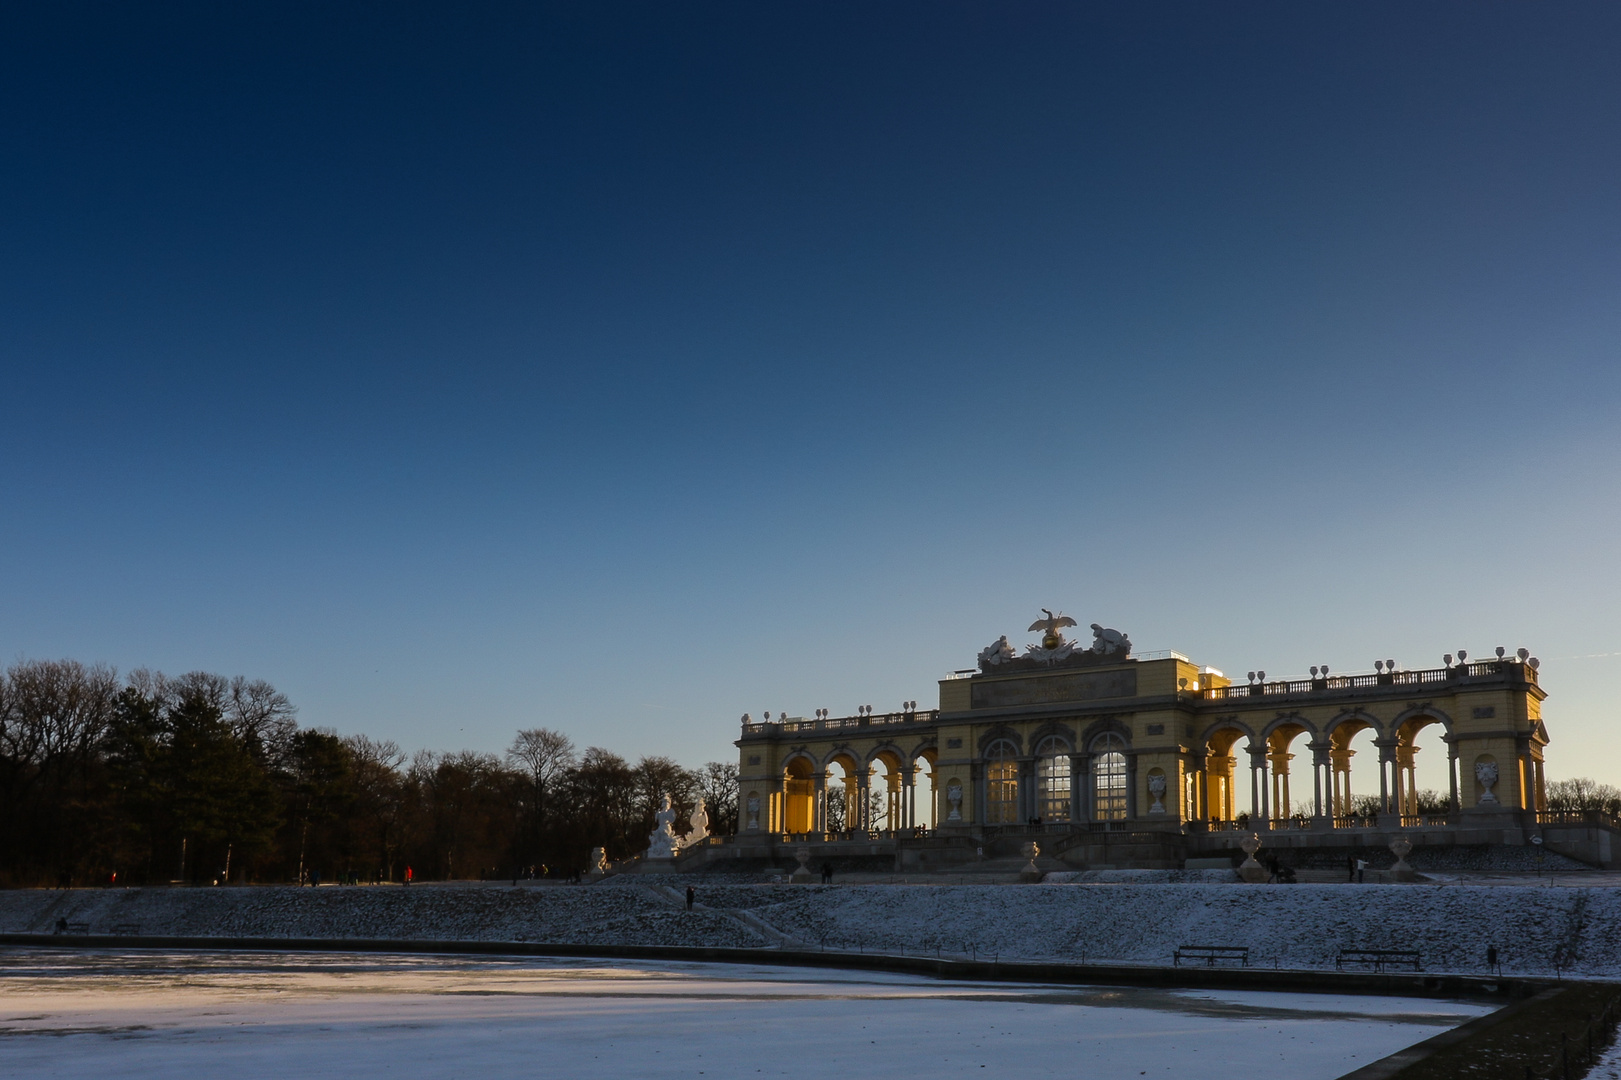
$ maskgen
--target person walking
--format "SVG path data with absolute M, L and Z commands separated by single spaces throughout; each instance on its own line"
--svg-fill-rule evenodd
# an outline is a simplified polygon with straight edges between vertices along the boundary
M 1357 861 L 1354 856 L 1347 855 L 1348 879 L 1348 883 L 1355 883 L 1356 877 Z
M 1367 860 L 1363 859 L 1357 859 L 1355 863 L 1356 869 L 1356 877 L 1357 883 L 1364 883 L 1365 879 L 1365 872 L 1367 865 Z
M 695 899 L 695 888 L 690 885 L 686 889 L 685 896 L 686 910 L 690 912 L 693 908 Z
M 413 875 L 413 869 L 408 865 L 405 869 L 404 879 L 404 883 L 407 887 L 412 883 Z
M 823 884 L 832 884 L 834 871 L 830 860 L 825 862 L 822 868 L 821 879 Z

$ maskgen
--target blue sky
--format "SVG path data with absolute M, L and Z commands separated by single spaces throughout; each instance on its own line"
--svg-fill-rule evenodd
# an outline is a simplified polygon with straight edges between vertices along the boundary
M 1367 670 L 1375 657 L 1434 667 L 1444 652 L 1527 646 L 1545 660 L 1552 774 L 1621 779 L 1618 407 L 1621 403 L 1621 12 L 1604 5 L 926 5 L 283 5 L 251 11 L 55 5 L 0 14 L 0 648 L 7 654 L 263 676 L 294 696 L 305 722 L 431 748 L 503 748 L 516 728 L 543 724 L 628 754 L 729 757 L 738 714 L 932 700 L 935 679 L 1050 606 L 1231 671 Z

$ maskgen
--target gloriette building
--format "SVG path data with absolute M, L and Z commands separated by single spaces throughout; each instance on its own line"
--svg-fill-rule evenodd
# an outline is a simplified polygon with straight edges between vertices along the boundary
M 951 865 L 1015 852 L 1022 842 L 1037 838 L 1046 856 L 1084 867 L 1173 867 L 1228 854 L 1240 837 L 1259 832 L 1268 848 L 1383 847 L 1401 833 L 1417 845 L 1541 842 L 1596 865 L 1612 865 L 1609 826 L 1577 815 L 1547 813 L 1544 796 L 1544 749 L 1548 743 L 1536 660 L 1523 652 L 1475 659 L 1448 656 L 1442 667 L 1414 671 L 1380 663 L 1371 674 L 1340 675 L 1315 667 L 1307 678 L 1275 681 L 1256 671 L 1241 682 L 1174 652 L 1135 655 L 1125 634 L 1093 624 L 1090 643 L 1065 637 L 1074 620 L 1048 613 L 1030 628 L 1040 639 L 1019 650 L 1004 636 L 980 652 L 977 666 L 939 681 L 938 707 L 838 716 L 744 718 L 739 739 L 740 823 L 737 839 L 688 854 L 705 859 L 760 856 L 792 864 L 778 848 L 817 845 L 816 859 L 837 854 L 894 854 L 897 868 Z M 1451 778 L 1445 808 L 1419 807 L 1414 774 L 1417 733 L 1438 726 Z M 1378 758 L 1378 790 L 1351 789 L 1352 739 L 1369 730 Z M 1358 761 L 1359 782 L 1372 779 Z

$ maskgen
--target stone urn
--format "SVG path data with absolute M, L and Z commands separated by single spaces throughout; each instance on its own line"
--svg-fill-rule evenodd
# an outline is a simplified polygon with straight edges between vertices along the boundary
M 1041 881 L 1043 874 L 1036 865 L 1035 860 L 1041 850 L 1038 844 L 1032 841 L 1023 844 L 1022 853 L 1027 858 L 1027 863 L 1020 873 L 1020 882 L 1031 883 L 1037 883 Z
M 798 863 L 789 880 L 794 883 L 812 883 L 815 878 L 808 865 L 811 855 L 811 848 L 802 845 L 796 849 L 795 854 Z
M 1253 833 L 1241 840 L 1239 845 L 1246 855 L 1246 859 L 1237 869 L 1242 880 L 1248 883 L 1266 883 L 1270 876 L 1266 868 L 1259 863 L 1255 857 L 1256 853 L 1263 845 L 1257 834 Z
M 1391 842 L 1391 855 L 1396 856 L 1396 866 L 1391 867 L 1391 874 L 1401 874 L 1401 876 L 1408 876 L 1415 873 L 1412 864 L 1407 863 L 1407 856 L 1411 855 L 1414 850 L 1414 842 L 1406 837 L 1396 837 Z

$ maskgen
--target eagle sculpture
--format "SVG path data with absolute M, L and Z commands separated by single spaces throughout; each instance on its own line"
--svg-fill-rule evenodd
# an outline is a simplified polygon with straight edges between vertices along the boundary
M 1065 639 L 1060 632 L 1061 628 L 1078 626 L 1076 621 L 1062 614 L 1055 615 L 1050 610 L 1042 608 L 1046 618 L 1037 620 L 1028 628 L 1028 632 L 1043 631 L 1042 648 L 1049 650 L 1060 648 Z

